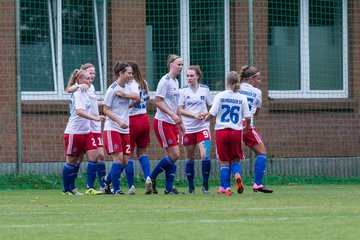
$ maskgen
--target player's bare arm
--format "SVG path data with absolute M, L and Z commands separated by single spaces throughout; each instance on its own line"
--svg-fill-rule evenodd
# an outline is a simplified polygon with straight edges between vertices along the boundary
M 206 121 L 207 121 L 211 120 L 214 116 L 209 113 L 208 112 L 204 119 Z
M 199 112 L 200 113 L 195 113 L 188 111 L 184 109 L 184 106 L 179 106 L 179 108 L 180 114 L 186 116 L 194 118 L 200 120 L 202 120 L 204 116 L 203 115 L 203 114 Z
M 246 124 L 243 130 L 243 134 L 246 134 L 248 131 L 250 127 L 251 122 L 251 118 L 250 117 L 246 117 L 248 118 L 245 118 Z
M 81 90 L 86 91 L 90 88 L 89 87 L 87 84 L 80 84 L 76 85 L 73 85 L 69 87 L 66 88 L 66 92 L 69 93 L 73 93 L 78 89 L 80 88 Z
M 118 96 L 129 99 L 133 100 L 137 102 L 141 101 L 140 100 L 140 97 L 138 93 L 124 93 L 123 91 L 119 90 L 117 90 L 116 93 Z
M 158 96 L 155 96 L 154 101 L 155 106 L 160 109 L 160 110 L 168 115 L 173 119 L 176 124 L 178 124 L 182 123 L 182 120 L 177 113 L 172 112 L 165 104 L 163 100 L 164 99 Z
M 120 127 L 124 129 L 128 128 L 128 126 L 125 122 L 125 121 L 119 118 L 111 111 L 109 106 L 104 105 L 104 114 L 119 125 Z
M 76 109 L 76 114 L 80 116 L 81 117 L 88 119 L 97 121 L 101 121 L 105 120 L 105 116 L 101 115 L 96 116 L 88 113 L 84 110 L 82 109 Z

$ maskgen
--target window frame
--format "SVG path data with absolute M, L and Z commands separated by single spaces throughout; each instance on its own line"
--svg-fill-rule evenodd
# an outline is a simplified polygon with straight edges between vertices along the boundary
M 310 90 L 310 81 L 311 83 L 310 75 L 309 32 L 309 0 L 306 1 L 300 1 L 300 24 L 299 28 L 300 34 L 300 90 L 269 90 L 269 97 L 275 99 L 302 98 L 306 99 L 335 98 L 348 98 L 349 94 L 348 93 L 348 4 L 347 0 L 342 0 L 342 70 L 343 90 Z
M 64 89 L 64 84 L 67 80 L 63 74 L 63 67 L 62 34 L 62 0 L 47 0 L 48 9 L 50 46 L 51 55 L 54 86 L 54 91 L 21 91 L 21 100 L 66 100 L 70 99 L 70 95 Z M 98 12 L 98 0 L 93 1 L 96 38 L 96 46 L 99 66 L 97 70 L 97 77 L 99 77 L 100 85 L 100 89 L 97 89 L 96 92 L 98 99 L 103 98 L 106 90 L 107 75 L 105 70 L 107 69 L 107 55 L 106 51 L 107 47 L 107 0 L 102 0 L 102 23 L 103 21 L 102 38 L 100 34 Z M 17 24 L 17 28 L 20 29 L 19 22 L 18 20 Z M 54 11 L 57 16 L 52 16 Z M 20 9 L 16 12 L 20 13 Z M 20 8 L 20 5 L 16 7 Z M 21 79 L 23 82 L 25 79 Z M 18 54 L 20 54 L 19 50 Z
M 181 32 L 180 37 L 180 53 L 183 60 L 184 66 L 183 70 L 181 74 L 181 86 L 184 86 L 186 83 L 186 70 L 188 66 L 190 66 L 191 53 L 190 52 L 190 30 L 189 23 L 190 25 L 189 0 L 181 0 L 180 3 L 180 27 L 181 25 L 180 32 Z M 224 89 L 226 85 L 226 75 L 230 70 L 230 27 L 229 0 L 224 0 L 224 56 L 225 60 L 224 73 Z M 216 93 L 220 91 L 211 91 Z

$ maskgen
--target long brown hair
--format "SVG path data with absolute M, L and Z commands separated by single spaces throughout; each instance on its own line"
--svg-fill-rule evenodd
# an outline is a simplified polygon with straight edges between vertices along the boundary
M 144 90 L 147 94 L 148 90 L 148 87 L 141 73 L 137 63 L 134 61 L 128 61 L 127 63 L 132 67 L 134 80 L 138 83 L 142 90 Z

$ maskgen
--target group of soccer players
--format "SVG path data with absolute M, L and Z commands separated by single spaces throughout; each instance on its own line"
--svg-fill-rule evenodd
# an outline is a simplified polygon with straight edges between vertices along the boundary
M 165 172 L 165 194 L 180 194 L 173 185 L 177 167 L 176 162 L 180 156 L 178 137 L 181 132 L 186 154 L 185 168 L 189 187 L 188 194 L 195 194 L 194 175 L 194 164 L 197 147 L 200 152 L 203 182 L 202 191 L 205 195 L 210 193 L 208 184 L 211 168 L 210 150 L 211 144 L 210 119 L 215 117 L 216 147 L 217 157 L 220 161 L 220 186 L 217 193 L 231 196 L 231 171 L 234 175 L 237 194 L 243 193 L 244 189 L 240 160 L 244 158 L 241 147 L 242 141 L 256 153 L 255 168 L 254 192 L 270 193 L 273 191 L 263 186 L 262 181 L 266 166 L 266 151 L 262 140 L 253 123 L 253 116 L 257 115 L 261 107 L 261 92 L 256 86 L 260 81 L 260 73 L 255 67 L 243 66 L 240 73 L 230 72 L 227 76 L 227 89 L 212 98 L 209 88 L 201 83 L 202 72 L 199 66 L 193 65 L 186 70 L 187 86 L 180 89 L 177 77 L 183 69 L 183 59 L 177 55 L 169 55 L 167 61 L 168 73 L 162 77 L 157 86 L 154 101 L 157 110 L 154 117 L 153 128 L 158 141 L 166 153 L 151 172 L 149 160 L 146 152 L 150 141 L 150 124 L 146 109 L 149 98 L 147 82 L 143 78 L 136 62 L 117 62 L 114 68 L 115 79 L 106 92 L 103 102 L 98 103 L 92 83 L 95 76 L 95 67 L 91 64 L 85 64 L 74 71 L 69 80 L 67 92 L 71 93 L 70 116 L 64 135 L 66 158 L 63 170 L 63 195 L 82 195 L 75 186 L 75 181 L 83 155 L 88 155 L 86 195 L 110 194 L 119 195 L 125 194 L 120 187 L 121 172 L 125 171 L 128 184 L 128 194 L 135 194 L 133 160 L 136 156 L 139 160 L 144 175 L 145 185 L 145 194 L 157 194 L 156 179 L 160 173 Z M 106 174 L 104 159 L 104 146 L 107 153 L 112 156 L 113 162 L 110 171 Z M 100 181 L 100 192 L 93 187 L 97 174 Z M 101 134 L 101 122 L 105 119 L 103 143 Z M 99 114 L 99 105 L 102 105 L 105 116 Z

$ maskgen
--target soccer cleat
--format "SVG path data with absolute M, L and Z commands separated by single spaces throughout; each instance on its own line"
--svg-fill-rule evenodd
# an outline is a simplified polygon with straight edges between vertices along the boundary
M 185 194 L 184 192 L 179 192 L 174 186 L 171 191 L 168 192 L 166 189 L 164 192 L 164 194 L 168 195 L 172 195 Z
M 106 180 L 106 176 L 103 176 L 101 179 L 101 180 L 104 184 L 104 186 L 103 190 L 105 194 L 112 194 L 111 187 L 111 183 L 107 182 Z
M 165 195 L 177 195 L 180 193 L 175 189 L 174 191 L 174 189 L 168 192 L 166 189 L 164 192 Z
M 152 182 L 150 178 L 148 177 L 147 176 L 145 183 L 145 195 L 148 195 L 152 193 Z
M 88 195 L 99 195 L 104 194 L 100 191 L 98 191 L 93 188 L 88 188 L 87 190 L 86 188 L 85 194 Z
M 226 191 L 222 186 L 220 186 L 217 192 L 217 194 L 225 194 L 225 190 Z
M 194 189 L 189 189 L 188 194 L 195 194 L 195 189 L 193 188 Z
M 121 190 L 117 190 L 117 191 L 112 194 L 114 195 L 124 195 L 124 192 L 120 189 Z
M 257 185 L 255 182 L 253 186 L 253 191 L 256 192 L 268 193 L 272 193 L 273 191 L 273 190 L 266 188 L 263 184 Z
M 174 187 L 173 186 L 172 191 L 175 192 L 177 194 L 185 194 L 185 192 L 181 192 L 179 191 Z
M 235 176 L 235 182 L 238 195 L 239 194 L 243 193 L 244 189 L 244 185 L 243 184 L 242 179 L 239 173 L 236 173 Z
M 65 195 L 63 196 L 68 195 L 76 195 L 71 191 L 65 191 L 67 192 L 62 192 L 62 195 Z
M 231 189 L 229 188 L 228 187 L 225 191 L 224 195 L 227 196 L 232 196 L 233 193 Z
M 195 194 L 195 187 L 193 186 L 191 187 L 189 187 L 188 195 L 189 194 Z
M 73 195 L 80 196 L 85 195 L 83 193 L 79 192 L 77 188 L 75 188 L 71 190 L 72 194 Z
M 128 195 L 135 195 L 135 188 L 133 184 L 130 189 L 128 191 Z
M 209 188 L 208 185 L 203 185 L 202 190 L 203 194 L 210 194 Z
M 158 191 L 156 187 L 156 180 L 155 179 L 151 180 L 152 182 L 152 193 L 154 194 L 158 194 Z

